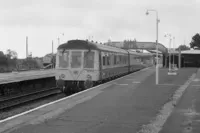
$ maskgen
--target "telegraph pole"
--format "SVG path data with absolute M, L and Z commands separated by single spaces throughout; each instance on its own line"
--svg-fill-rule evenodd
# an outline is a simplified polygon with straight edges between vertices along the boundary
M 26 36 L 26 58 L 28 58 L 28 36 Z
M 179 46 L 179 70 L 181 67 L 181 51 Z
M 52 41 L 52 56 L 53 54 L 53 39 Z
M 60 38 L 58 36 L 58 47 L 60 44 Z
M 173 68 L 174 70 L 174 66 L 175 60 L 174 62 L 175 58 L 174 55 L 175 57 L 174 53 L 175 55 L 175 37 L 173 37 Z
M 52 61 L 53 59 L 53 39 L 52 41 Z M 55 62 L 52 62 L 52 70 L 54 68 L 54 64 L 53 63 Z

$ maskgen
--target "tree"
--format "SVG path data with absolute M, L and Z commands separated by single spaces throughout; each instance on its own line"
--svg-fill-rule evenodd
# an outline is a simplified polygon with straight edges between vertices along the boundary
M 200 48 L 200 36 L 198 32 L 197 34 L 195 34 L 192 38 L 192 40 L 190 44 L 190 47 L 194 49 L 196 48 Z
M 3 63 L 4 65 L 7 64 L 7 58 L 1 50 L 0 52 L 0 62 L 1 66 Z
M 179 47 L 181 51 L 187 50 L 191 50 L 190 49 L 188 46 L 184 45 L 181 45 L 175 50 L 179 50 Z
M 17 59 L 18 55 L 17 52 L 10 49 L 8 49 L 6 53 L 6 57 L 9 59 Z
M 4 56 L 4 55 L 3 51 L 0 51 L 0 56 Z

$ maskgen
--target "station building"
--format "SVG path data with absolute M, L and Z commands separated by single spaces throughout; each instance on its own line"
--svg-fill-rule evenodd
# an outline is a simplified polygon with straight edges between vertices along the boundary
M 181 63 L 181 67 L 200 67 L 200 50 L 195 49 L 193 50 L 188 50 L 177 52 L 179 51 L 171 51 L 170 58 L 171 56 L 171 63 L 173 63 L 173 62 L 178 65 L 178 60 L 180 55 Z M 167 58 L 168 63 L 169 62 L 169 58 Z

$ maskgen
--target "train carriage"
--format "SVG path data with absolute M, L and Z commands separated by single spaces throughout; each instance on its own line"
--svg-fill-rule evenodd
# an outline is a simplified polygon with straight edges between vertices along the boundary
M 91 87 L 96 83 L 112 78 L 112 77 L 128 73 L 129 69 L 128 52 L 125 50 L 105 45 L 87 41 L 83 40 L 72 40 L 59 46 L 58 49 L 56 59 L 56 77 L 57 83 L 59 87 L 63 88 L 63 91 L 67 92 L 70 91 L 78 91 L 81 89 L 86 89 Z
M 71 40 L 66 43 L 60 45 L 57 50 L 56 61 L 56 78 L 58 87 L 62 88 L 64 92 L 74 92 L 89 88 L 95 85 L 95 84 L 103 82 L 134 71 L 139 70 L 148 66 L 147 63 L 151 64 L 151 59 L 153 59 L 153 56 L 148 54 L 134 52 L 132 51 L 110 46 L 87 41 L 88 40 Z
M 143 68 L 148 67 L 153 65 L 153 58 L 154 60 L 153 54 L 149 53 L 139 53 L 134 51 L 128 50 L 129 54 L 130 66 L 130 71 L 135 71 Z

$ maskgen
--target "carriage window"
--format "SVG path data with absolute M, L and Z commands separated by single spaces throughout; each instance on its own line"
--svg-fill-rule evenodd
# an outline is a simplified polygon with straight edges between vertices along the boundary
M 109 55 L 107 55 L 107 65 L 110 65 L 110 60 L 111 56 Z
M 128 58 L 128 56 L 126 56 L 126 64 L 128 64 L 129 63 Z
M 119 55 L 117 55 L 116 59 L 116 63 L 118 66 L 119 62 Z
M 122 57 L 123 56 L 119 55 L 119 64 L 122 64 Z
M 94 52 L 84 52 L 84 68 L 94 68 Z
M 115 66 L 117 62 L 117 58 L 115 54 L 114 56 L 114 64 Z
M 81 66 L 81 56 L 82 58 L 81 53 L 83 52 L 79 51 L 72 51 L 71 60 L 71 68 L 80 68 Z
M 59 55 L 59 67 L 62 68 L 67 68 L 69 65 L 69 51 L 65 51 L 64 53 L 61 52 L 63 51 L 59 52 L 58 57 Z
M 106 57 L 107 56 L 103 55 L 103 66 L 107 65 L 106 64 Z
M 110 56 L 110 64 L 113 65 L 114 65 L 114 56 L 113 52 Z

